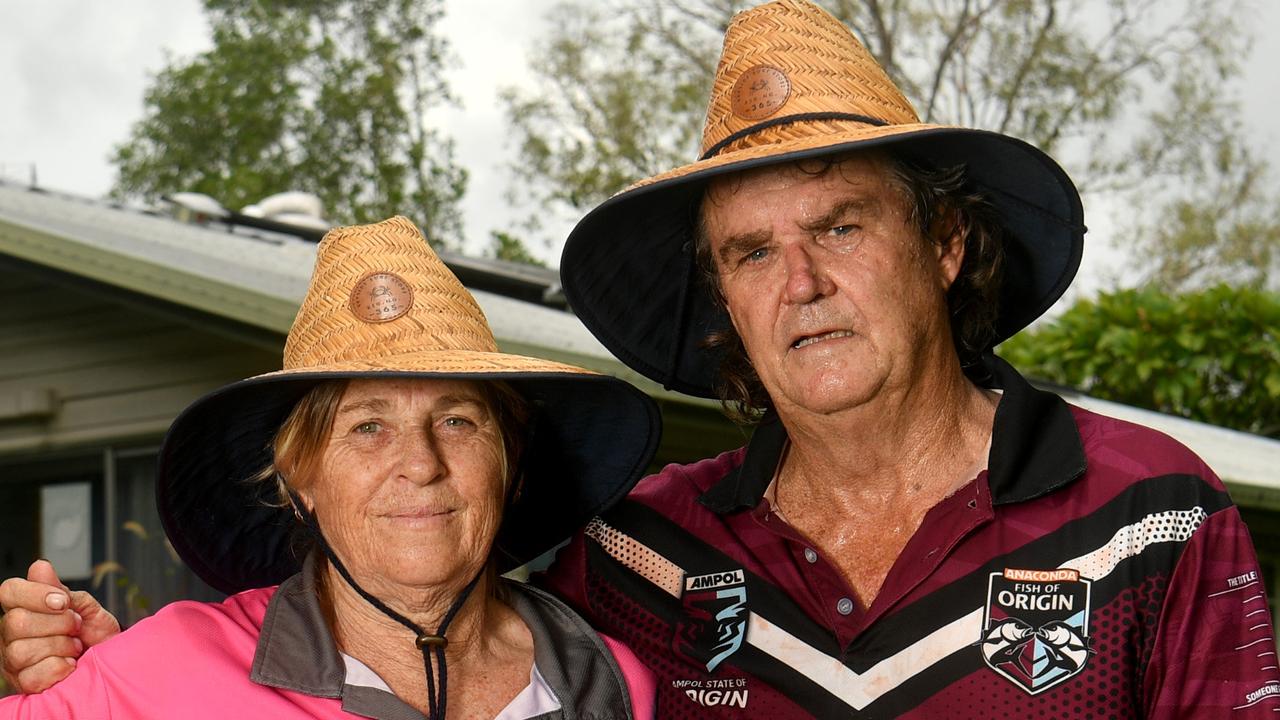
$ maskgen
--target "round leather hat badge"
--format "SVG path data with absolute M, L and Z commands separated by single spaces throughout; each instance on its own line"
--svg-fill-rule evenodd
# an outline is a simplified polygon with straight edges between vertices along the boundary
M 734 85 L 732 92 L 732 112 L 738 117 L 749 120 L 759 120 L 768 117 L 778 111 L 787 102 L 792 85 L 784 72 L 772 66 L 759 65 L 751 68 L 741 75 Z
M 407 313 L 413 304 L 413 289 L 401 278 L 393 273 L 377 272 L 366 276 L 353 289 L 350 296 L 350 310 L 361 320 L 371 323 L 378 323 L 393 320 Z

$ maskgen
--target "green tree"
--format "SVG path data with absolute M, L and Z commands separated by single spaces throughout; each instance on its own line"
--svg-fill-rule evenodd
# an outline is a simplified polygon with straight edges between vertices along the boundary
M 452 99 L 442 75 L 447 59 L 447 45 L 435 30 L 442 13 L 441 0 L 205 0 L 204 9 L 212 29 L 213 49 L 188 60 L 173 60 L 156 75 L 146 94 L 144 116 L 112 156 L 119 173 L 113 196 L 153 201 L 163 194 L 186 190 L 207 193 L 229 207 L 243 207 L 271 193 L 292 189 L 314 192 L 323 200 L 329 218 L 339 222 L 366 222 L 398 213 L 411 213 L 435 241 L 458 241 L 462 232 L 458 202 L 466 187 L 466 172 L 454 164 L 453 144 L 429 126 L 427 112 Z
M 546 263 L 534 255 L 520 238 L 510 233 L 499 231 L 491 231 L 491 242 L 489 253 L 496 259 L 523 264 L 546 267 Z
M 1266 165 L 1239 119 L 1239 105 L 1224 99 L 1217 85 L 1198 85 L 1194 78 L 1181 78 L 1173 85 L 1174 107 L 1151 114 L 1153 132 L 1139 143 L 1137 171 L 1160 180 L 1139 190 L 1164 199 L 1150 217 L 1141 217 L 1122 232 L 1136 239 L 1133 256 L 1141 261 L 1134 265 L 1142 269 L 1140 281 L 1172 292 L 1201 289 L 1220 282 L 1280 290 L 1280 195 Z M 1200 108 L 1187 114 L 1176 110 L 1185 107 Z M 1178 141 L 1186 136 L 1198 139 L 1196 143 Z
M 1241 149 L 1233 99 L 1222 89 L 1237 73 L 1249 46 L 1250 7 L 1245 0 L 1209 3 L 1192 0 L 1158 3 L 1147 0 L 818 0 L 851 28 L 912 100 L 923 120 L 987 128 L 1020 137 L 1069 162 L 1069 170 L 1085 190 L 1130 192 L 1148 209 L 1180 197 L 1200 209 L 1199 196 L 1184 191 L 1210 184 L 1202 177 L 1179 184 L 1190 158 L 1203 155 L 1204 134 L 1172 132 L 1173 128 L 1211 128 Z M 731 16 L 757 0 L 565 0 L 548 13 L 546 38 L 534 49 L 530 63 L 538 83 L 530 90 L 508 89 L 503 96 L 517 154 L 512 170 L 520 199 L 566 220 L 576 217 L 631 182 L 696 158 L 707 94 L 719 51 L 719 40 Z M 1234 162 L 1223 176 L 1211 162 L 1199 166 L 1230 194 L 1241 195 Z M 1133 230 L 1147 237 L 1168 223 L 1145 215 Z M 1254 196 L 1267 197 L 1254 172 Z M 1232 226 L 1232 217 L 1222 217 L 1218 226 Z M 1149 201 L 1158 188 L 1161 203 Z
M 1103 293 L 1093 300 L 1080 300 L 1057 319 L 1039 328 L 1019 334 L 999 347 L 1000 354 L 1029 376 L 1073 387 L 1096 397 L 1280 439 L 1280 295 L 1253 288 L 1222 284 L 1193 292 L 1173 295 L 1152 287 Z

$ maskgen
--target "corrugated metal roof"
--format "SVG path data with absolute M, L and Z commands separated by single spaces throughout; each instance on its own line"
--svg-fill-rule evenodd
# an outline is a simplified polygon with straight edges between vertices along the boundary
M 268 232 L 225 232 L 67 196 L 0 185 L 0 251 L 19 258 L 271 330 L 286 332 L 307 282 L 315 251 L 314 245 Z
M 0 183 L 0 252 L 285 334 L 305 291 L 314 259 L 316 244 L 270 231 L 217 225 L 200 226 L 90 200 Z M 1241 494 L 1250 495 L 1251 504 L 1280 504 L 1280 441 L 1066 392 L 1069 401 L 1096 412 L 1145 425 L 1167 433 L 1193 449 Z M 571 362 L 622 377 L 655 395 L 683 403 L 707 403 L 663 390 L 622 365 L 569 313 L 479 290 L 474 292 L 504 350 Z

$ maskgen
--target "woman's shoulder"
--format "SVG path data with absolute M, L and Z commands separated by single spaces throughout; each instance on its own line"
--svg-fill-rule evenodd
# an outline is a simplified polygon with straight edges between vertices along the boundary
M 233 595 L 220 602 L 178 601 L 167 605 L 95 649 L 111 656 L 114 661 L 125 661 L 129 656 L 156 657 L 198 649 L 208 657 L 210 649 L 217 648 L 216 654 L 238 658 L 252 658 L 268 602 L 275 591 L 275 587 L 250 590 Z
M 571 635 L 595 637 L 595 632 L 584 618 L 558 597 L 541 589 L 526 583 L 504 579 L 503 583 L 509 596 L 508 604 L 521 616 L 530 627 L 536 641 L 540 636 L 548 633 L 555 635 L 566 634 Z
M 183 601 L 170 604 L 121 633 L 85 651 L 71 676 L 44 693 L 7 699 L 10 705 L 0 709 L 0 718 L 109 718 L 178 717 L 197 719 L 234 717 L 236 709 L 270 700 L 279 693 L 274 688 L 260 688 L 250 683 L 249 674 L 265 610 L 275 588 L 244 592 L 217 603 Z M 294 707 L 296 700 L 275 701 L 274 707 Z
M 535 660 L 541 673 L 562 700 L 582 704 L 578 709 L 593 711 L 597 717 L 613 717 L 617 709 L 624 706 L 617 694 L 624 693 L 630 697 L 634 718 L 649 718 L 653 716 L 653 701 L 656 685 L 653 675 L 626 645 L 613 638 L 600 634 L 569 606 L 548 593 L 523 583 L 509 582 L 513 608 L 522 616 L 532 633 L 535 645 Z
M 237 626 L 247 629 L 260 629 L 269 601 L 277 589 L 273 587 L 247 590 L 230 596 L 220 602 L 177 601 L 163 607 L 153 615 L 136 623 L 139 628 L 148 625 L 183 628 L 203 625 Z

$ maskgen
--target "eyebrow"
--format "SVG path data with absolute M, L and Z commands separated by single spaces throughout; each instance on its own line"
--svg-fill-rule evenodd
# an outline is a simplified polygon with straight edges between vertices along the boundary
M 766 243 L 772 238 L 772 232 L 768 230 L 757 230 L 731 236 L 724 241 L 717 253 L 721 263 L 727 264 L 735 257 L 741 255 Z
M 836 203 L 822 216 L 801 225 L 803 229 L 810 232 L 827 229 L 850 214 L 877 214 L 882 204 L 878 198 L 871 198 L 859 197 L 857 198 L 847 198 Z
M 820 217 L 801 225 L 802 229 L 811 232 L 825 229 L 836 223 L 850 213 L 877 215 L 883 205 L 878 198 L 856 197 L 839 201 Z M 757 230 L 732 235 L 724 241 L 717 253 L 720 263 L 728 264 L 733 258 L 744 254 L 768 242 L 772 237 L 772 230 Z
M 460 405 L 474 405 L 488 409 L 488 404 L 480 396 L 465 394 L 467 395 L 446 395 L 439 398 L 436 403 L 436 407 L 450 407 Z
M 385 413 L 391 408 L 391 402 L 378 396 L 350 402 L 339 407 L 338 414 L 344 414 L 365 411 L 376 413 Z M 479 396 L 467 395 L 448 395 L 442 396 L 433 404 L 438 408 L 462 405 L 475 405 L 481 407 L 487 407 L 487 403 Z
M 385 412 L 389 407 L 389 402 L 384 399 L 375 397 L 351 402 L 343 405 L 339 407 L 337 414 L 343 414 L 361 411 L 368 411 L 376 413 Z

